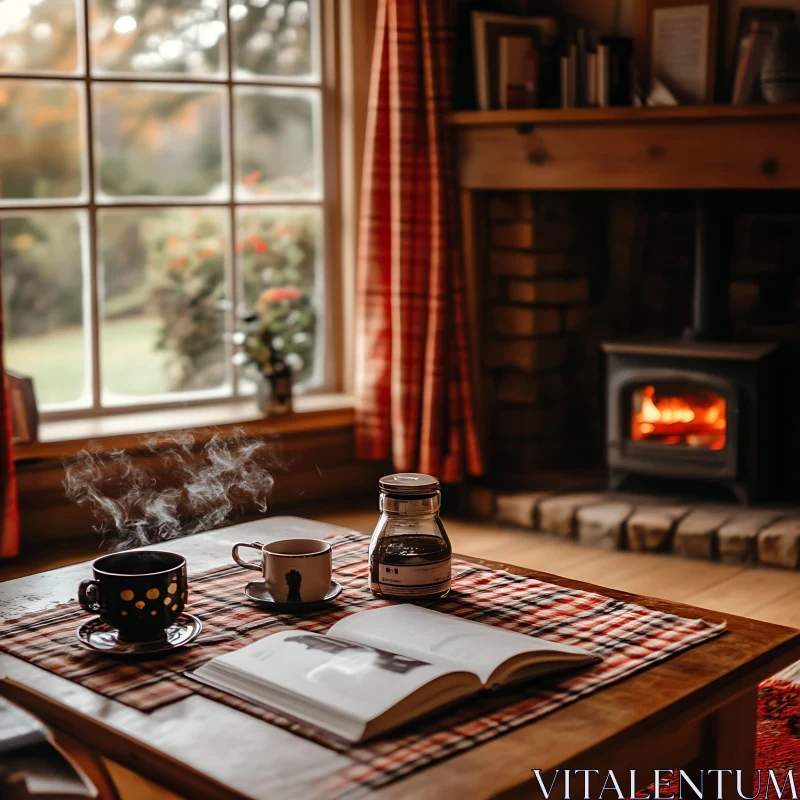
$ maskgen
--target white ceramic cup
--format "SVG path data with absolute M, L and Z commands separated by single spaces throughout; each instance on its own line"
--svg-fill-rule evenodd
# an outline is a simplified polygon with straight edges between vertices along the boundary
M 277 540 L 264 545 L 259 542 L 235 544 L 232 549 L 232 557 L 237 564 L 248 569 L 262 572 L 267 589 L 277 602 L 286 603 L 296 602 L 300 603 L 321 601 L 330 589 L 332 570 L 332 552 L 330 543 L 321 539 L 298 539 Z M 238 552 L 240 548 L 252 548 L 260 551 L 261 556 L 258 561 L 248 562 L 242 560 Z

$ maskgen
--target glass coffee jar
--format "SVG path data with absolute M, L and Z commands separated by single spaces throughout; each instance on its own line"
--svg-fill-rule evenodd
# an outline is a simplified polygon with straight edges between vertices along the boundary
M 381 515 L 372 536 L 369 552 L 370 590 L 377 595 L 397 600 L 434 599 L 445 597 L 450 592 L 452 548 L 439 516 L 441 497 L 438 479 L 429 475 L 414 473 L 399 473 L 383 477 L 379 482 L 380 496 L 379 504 Z

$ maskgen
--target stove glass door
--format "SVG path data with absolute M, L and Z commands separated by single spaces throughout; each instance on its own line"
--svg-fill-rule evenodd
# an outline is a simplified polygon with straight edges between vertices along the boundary
M 727 406 L 725 398 L 714 391 L 689 383 L 666 383 L 656 382 L 635 387 L 630 395 L 630 438 L 635 441 L 658 443 L 669 446 L 686 447 L 702 450 L 723 450 L 726 443 L 727 419 Z

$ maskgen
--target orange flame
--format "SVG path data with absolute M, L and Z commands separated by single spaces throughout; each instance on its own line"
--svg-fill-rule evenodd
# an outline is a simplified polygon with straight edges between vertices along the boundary
M 726 400 L 719 395 L 706 391 L 690 391 L 657 396 L 655 386 L 649 385 L 634 392 L 633 397 L 634 409 L 631 422 L 631 436 L 633 440 L 647 440 L 669 445 L 680 444 L 702 449 L 719 450 L 725 447 L 726 433 Z

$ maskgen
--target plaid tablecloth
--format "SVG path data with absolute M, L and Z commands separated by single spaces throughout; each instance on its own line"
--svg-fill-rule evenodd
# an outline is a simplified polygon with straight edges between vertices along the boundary
M 571 589 L 458 560 L 453 563 L 453 591 L 435 609 L 557 642 L 583 647 L 603 657 L 602 662 L 586 670 L 503 691 L 485 693 L 446 713 L 364 745 L 350 746 L 313 729 L 193 681 L 184 674 L 214 657 L 276 632 L 292 628 L 323 632 L 345 615 L 387 604 L 373 597 L 367 588 L 367 537 L 351 533 L 333 539 L 335 575 L 345 590 L 331 608 L 300 617 L 270 613 L 246 600 L 242 589 L 253 573 L 233 565 L 190 576 L 189 611 L 203 619 L 203 633 L 193 645 L 173 653 L 143 661 L 120 660 L 81 648 L 74 632 L 87 615 L 75 603 L 8 622 L 0 627 L 0 649 L 108 697 L 146 712 L 197 693 L 229 705 L 346 754 L 353 763 L 325 783 L 325 796 L 354 796 L 380 786 L 530 722 L 681 651 L 723 633 L 725 624 L 676 617 L 588 592 Z

